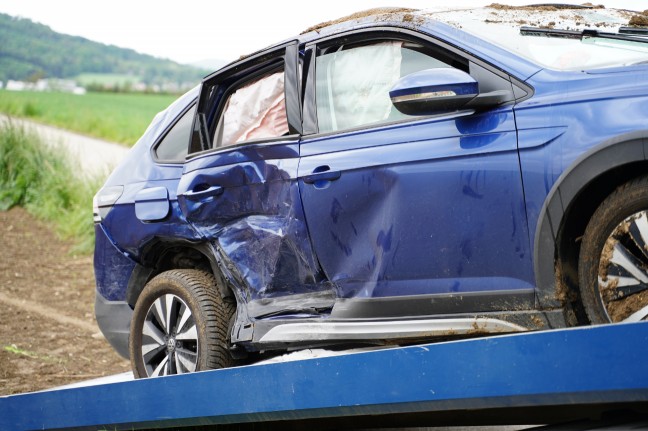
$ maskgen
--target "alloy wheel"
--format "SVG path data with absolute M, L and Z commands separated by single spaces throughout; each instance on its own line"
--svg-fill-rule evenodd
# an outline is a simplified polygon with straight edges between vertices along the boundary
M 180 297 L 172 294 L 164 294 L 154 301 L 147 312 L 142 330 L 142 346 L 141 351 L 142 359 L 149 377 L 186 373 L 195 371 L 198 359 L 199 351 L 198 333 L 194 317 L 189 307 Z
M 615 322 L 632 322 L 648 319 L 648 212 L 644 210 L 629 216 L 619 223 L 609 236 L 604 244 L 599 263 L 598 281 L 600 297 L 610 321 Z

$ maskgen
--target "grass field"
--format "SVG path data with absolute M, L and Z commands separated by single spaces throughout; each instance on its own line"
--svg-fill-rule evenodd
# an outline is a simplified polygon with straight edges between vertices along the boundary
M 0 111 L 9 115 L 31 119 L 88 135 L 132 146 L 143 133 L 155 114 L 167 107 L 177 97 L 172 95 L 93 93 L 81 95 L 53 92 L 23 92 L 0 90 Z

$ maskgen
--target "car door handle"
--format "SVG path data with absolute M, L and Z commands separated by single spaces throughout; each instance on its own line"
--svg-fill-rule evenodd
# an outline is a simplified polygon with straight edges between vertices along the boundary
M 214 197 L 219 195 L 223 193 L 223 187 L 219 186 L 213 186 L 203 189 L 198 186 L 192 191 L 187 191 L 181 195 L 192 201 L 196 201 L 210 197 Z
M 324 166 L 320 166 L 314 169 L 312 173 L 303 177 L 303 181 L 308 184 L 312 184 L 319 181 L 335 181 L 341 177 L 341 171 L 332 171 L 329 166 L 325 165 Z

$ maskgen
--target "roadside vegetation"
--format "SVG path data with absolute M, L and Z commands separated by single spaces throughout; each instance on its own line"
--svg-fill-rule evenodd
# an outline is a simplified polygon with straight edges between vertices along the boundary
M 0 111 L 12 116 L 27 118 L 99 138 L 132 146 L 143 133 L 155 115 L 169 105 L 178 96 L 154 94 L 130 94 L 90 93 L 83 95 L 53 92 L 37 92 L 0 90 Z
M 39 137 L 10 122 L 0 127 L 0 210 L 5 211 L 14 206 L 22 206 L 37 217 L 52 224 L 57 233 L 63 238 L 72 239 L 76 245 L 72 251 L 76 253 L 87 254 L 92 251 L 94 244 L 94 237 L 92 207 L 92 199 L 95 192 L 100 186 L 102 178 L 78 177 L 78 169 L 74 167 L 68 155 L 59 148 L 49 147 L 40 142 Z

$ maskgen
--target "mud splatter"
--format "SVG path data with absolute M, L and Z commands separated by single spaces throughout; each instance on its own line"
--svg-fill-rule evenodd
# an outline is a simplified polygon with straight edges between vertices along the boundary
M 555 11 L 559 9 L 554 6 L 544 6 L 546 5 L 538 6 L 514 6 L 497 3 L 493 3 L 485 7 L 500 10 L 516 10 L 539 11 Z
M 580 6 L 588 7 L 594 9 L 605 9 L 605 5 L 601 4 L 597 5 L 595 5 L 590 2 L 585 2 L 587 3 L 584 3 Z
M 564 305 L 576 299 L 574 292 L 570 289 L 565 280 L 562 269 L 560 263 L 556 262 L 555 265 L 555 297 L 560 303 Z
M 615 246 L 619 243 L 619 239 L 626 237 L 630 234 L 630 225 L 637 216 L 633 216 L 626 219 L 615 229 L 606 242 L 602 251 L 599 266 L 599 290 L 601 297 L 605 303 L 608 315 L 613 322 L 620 322 L 648 304 L 648 291 L 641 292 L 624 297 L 623 293 L 617 290 L 619 283 L 619 278 L 608 276 L 608 271 L 614 252 Z
M 611 237 L 606 242 L 603 248 L 601 255 L 599 267 L 599 276 L 603 282 L 607 282 L 608 273 L 607 273 L 609 265 L 613 255 L 615 245 L 619 242 L 617 240 Z
M 607 307 L 608 315 L 613 322 L 618 322 L 622 321 L 640 309 L 648 305 L 648 291 L 643 291 L 643 292 L 626 297 L 628 298 L 610 302 Z
M 532 323 L 538 328 L 543 328 L 545 325 L 542 319 L 541 319 L 537 316 L 532 316 L 531 319 Z
M 414 20 L 414 16 L 410 14 L 418 9 L 407 8 L 385 7 L 381 7 L 379 8 L 374 8 L 362 11 L 356 12 L 347 16 L 317 24 L 308 28 L 301 33 L 302 34 L 308 33 L 312 31 L 318 31 L 329 26 L 349 21 L 376 15 L 383 15 L 401 13 L 409 13 L 403 18 L 403 21 L 410 22 L 406 20 L 408 14 L 411 18 L 410 21 Z
M 648 27 L 648 15 L 644 14 L 640 14 L 642 15 L 635 15 L 631 17 L 628 24 L 629 26 L 638 27 Z

